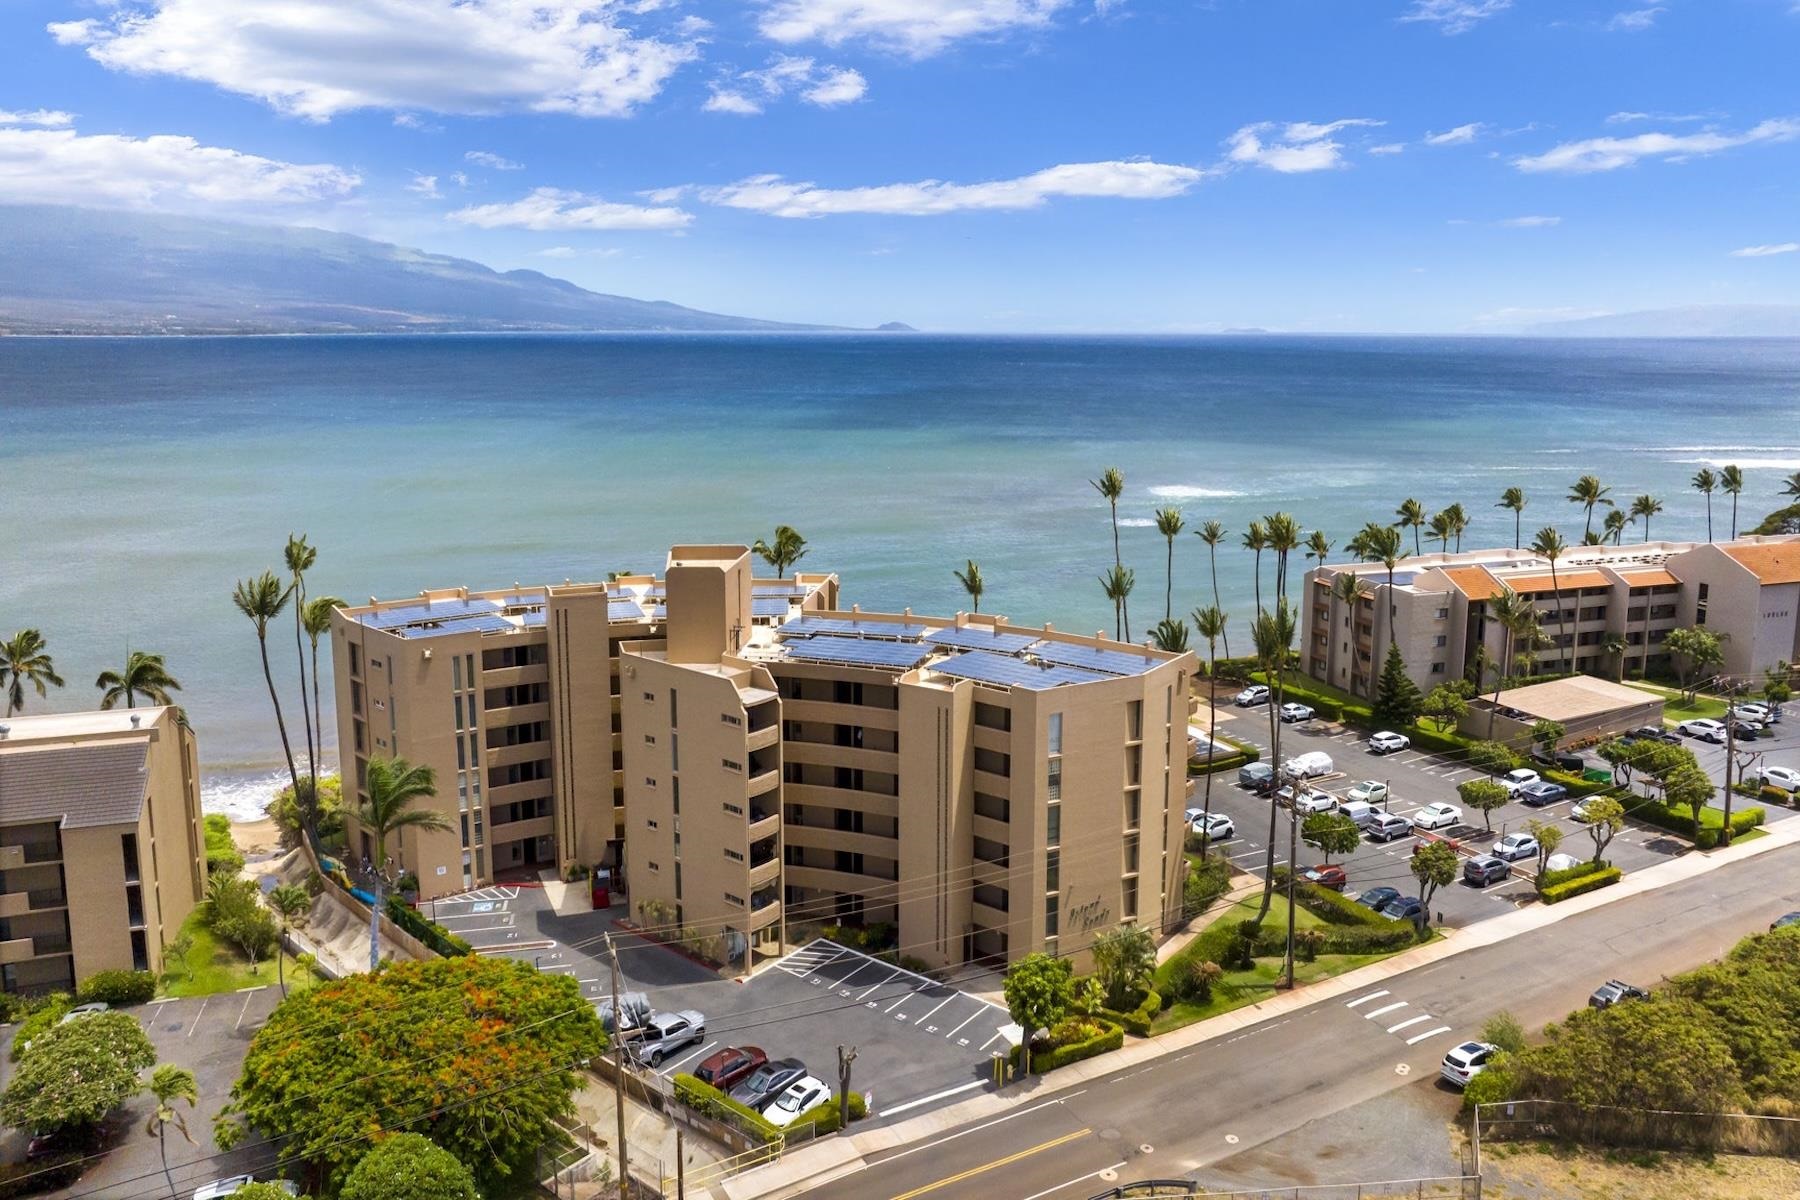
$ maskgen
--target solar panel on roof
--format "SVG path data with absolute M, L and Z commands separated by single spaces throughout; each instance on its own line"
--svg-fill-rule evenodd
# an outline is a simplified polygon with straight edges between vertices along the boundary
M 411 627 L 401 630 L 402 635 L 410 639 L 468 633 L 482 633 L 513 632 L 517 627 L 513 622 L 502 616 L 491 614 L 481 614 L 472 616 L 453 618 L 436 625 Z
M 524 613 L 521 618 L 524 626 L 529 627 L 543 626 L 547 624 L 547 614 L 545 610 L 540 608 Z
M 1047 662 L 1098 671 L 1113 675 L 1134 675 L 1143 673 L 1157 664 L 1158 660 L 1127 651 L 1107 650 L 1088 646 L 1045 640 L 1031 647 L 1028 652 Z
M 540 605 L 546 602 L 546 594 L 542 591 L 521 591 L 515 593 L 503 595 L 498 598 L 498 602 L 508 607 Z
M 780 631 L 785 635 L 807 636 L 821 634 L 837 636 L 916 640 L 929 630 L 925 624 L 875 621 L 805 615 L 783 624 Z
M 1074 667 L 1057 665 L 1041 666 L 1020 658 L 979 650 L 974 650 L 949 657 L 933 665 L 930 670 L 956 677 L 1005 686 L 1016 686 L 1037 690 L 1065 685 L 1099 681 L 1108 676 Z
M 480 613 L 498 612 L 501 606 L 493 600 L 478 598 L 467 599 L 451 598 L 426 603 L 422 602 L 387 609 L 362 615 L 359 619 L 368 628 L 389 629 L 430 620 L 443 620 Z
M 753 596 L 782 596 L 803 597 L 808 594 L 811 589 L 802 585 L 774 583 L 754 583 L 752 591 Z
M 783 597 L 765 597 L 757 596 L 752 598 L 752 615 L 759 617 L 786 617 L 791 609 L 790 599 Z
M 950 628 L 938 630 L 926 635 L 924 640 L 935 644 L 964 649 L 985 649 L 1004 654 L 1014 654 L 1038 640 L 1039 635 L 997 630 L 987 626 L 969 626 L 961 628 Z
M 611 599 L 608 604 L 608 621 L 620 621 L 643 620 L 643 608 L 634 600 Z
M 783 644 L 789 659 L 857 666 L 879 667 L 905 670 L 916 666 L 926 655 L 926 649 L 916 643 L 885 641 L 826 635 L 788 640 Z

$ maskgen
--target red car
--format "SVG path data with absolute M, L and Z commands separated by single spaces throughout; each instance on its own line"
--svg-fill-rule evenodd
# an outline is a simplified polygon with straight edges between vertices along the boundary
M 768 1061 L 765 1052 L 760 1048 L 752 1046 L 725 1048 L 706 1058 L 694 1071 L 695 1077 L 722 1091 L 729 1089 Z
M 1308 881 L 1317 885 L 1342 892 L 1347 884 L 1347 876 L 1343 867 L 1336 865 L 1316 865 L 1304 871 L 1302 877 Z

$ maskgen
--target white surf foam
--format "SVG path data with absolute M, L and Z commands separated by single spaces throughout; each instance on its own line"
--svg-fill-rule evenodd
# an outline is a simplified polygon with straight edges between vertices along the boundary
M 290 784 L 286 771 L 266 773 L 206 776 L 202 778 L 201 795 L 203 813 L 223 813 L 235 821 L 255 821 L 263 819 L 265 805 L 281 788 Z
M 1719 467 L 1734 465 L 1744 469 L 1775 469 L 1787 471 L 1800 470 L 1800 457 L 1790 458 L 1751 458 L 1739 457 L 1729 458 L 1703 457 L 1674 460 L 1683 463 Z
M 1154 527 L 1156 523 L 1153 518 L 1120 518 L 1118 522 L 1119 527 L 1139 528 Z
M 1217 489 L 1188 485 L 1162 485 L 1148 488 L 1150 494 L 1159 498 L 1174 499 L 1235 498 L 1246 494 L 1240 490 Z

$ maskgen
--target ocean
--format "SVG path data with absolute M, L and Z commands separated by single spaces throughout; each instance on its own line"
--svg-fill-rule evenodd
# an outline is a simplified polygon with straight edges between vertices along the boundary
M 1654 536 L 1704 536 L 1704 504 L 1687 479 L 1703 465 L 1738 462 L 1747 476 L 1740 526 L 1779 506 L 1780 478 L 1800 467 L 1800 341 L 1631 341 L 1278 337 L 949 337 L 930 335 L 472 335 L 157 339 L 0 339 L 0 633 L 39 627 L 69 685 L 25 711 L 87 707 L 98 698 L 90 682 L 136 647 L 164 653 L 201 741 L 207 808 L 254 816 L 281 760 L 251 627 L 229 601 L 235 580 L 279 565 L 289 531 L 306 533 L 321 552 L 309 588 L 359 601 L 444 586 L 490 587 L 659 569 L 672 542 L 750 541 L 787 522 L 810 540 L 802 568 L 838 572 L 846 605 L 952 614 L 967 601 L 951 571 L 976 558 L 986 578 L 985 610 L 1082 631 L 1112 628 L 1097 577 L 1112 555 L 1106 504 L 1087 482 L 1112 465 L 1127 476 L 1120 535 L 1137 582 L 1130 609 L 1137 638 L 1164 613 L 1166 545 L 1151 523 L 1157 506 L 1179 504 L 1191 528 L 1216 517 L 1231 531 L 1217 564 L 1235 648 L 1248 642 L 1251 554 L 1235 547 L 1248 520 L 1281 509 L 1342 545 L 1354 529 L 1416 495 L 1431 511 L 1460 500 L 1473 518 L 1464 547 L 1512 543 L 1512 516 L 1493 505 L 1508 485 L 1527 490 L 1526 533 L 1551 523 L 1579 542 L 1583 513 L 1562 498 L 1577 475 L 1596 473 L 1622 502 L 1647 491 L 1665 502 Z M 1206 547 L 1187 532 L 1175 545 L 1173 611 L 1211 601 Z M 292 627 L 272 640 L 276 674 L 293 698 Z M 1729 529 L 1729 498 L 1714 497 L 1715 531 Z

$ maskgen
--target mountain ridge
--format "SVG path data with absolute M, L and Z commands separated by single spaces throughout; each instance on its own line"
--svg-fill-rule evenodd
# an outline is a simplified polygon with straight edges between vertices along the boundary
M 1762 304 L 1737 305 L 1694 305 L 1612 314 L 1528 325 L 1522 331 L 1525 335 L 1567 337 L 1800 337 L 1800 305 Z

